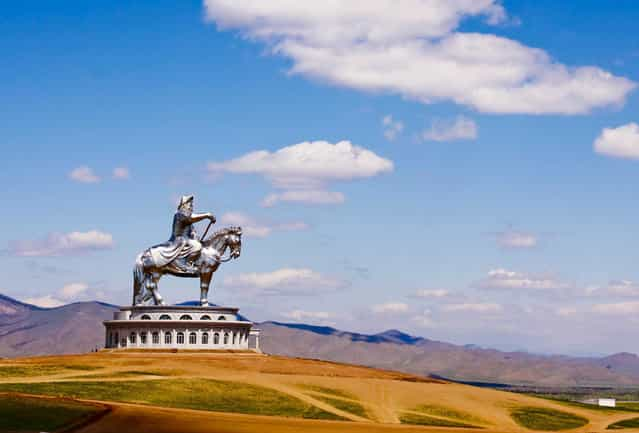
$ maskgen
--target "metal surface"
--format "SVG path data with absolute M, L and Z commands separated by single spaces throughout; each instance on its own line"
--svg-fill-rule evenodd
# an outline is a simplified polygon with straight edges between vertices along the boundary
M 133 305 L 143 305 L 151 301 L 156 305 L 166 305 L 158 290 L 158 282 L 163 275 L 168 274 L 180 277 L 200 278 L 200 303 L 203 307 L 208 305 L 208 293 L 213 274 L 222 263 L 239 257 L 241 252 L 241 239 L 242 231 L 240 227 L 230 227 L 219 230 L 206 239 L 204 237 L 208 231 L 208 226 L 201 240 L 198 238 L 193 224 L 206 219 L 210 220 L 209 226 L 217 221 L 212 213 L 193 214 L 193 196 L 183 196 L 173 219 L 171 237 L 167 242 L 148 248 L 136 257 L 133 273 Z M 228 257 L 223 256 L 228 252 Z

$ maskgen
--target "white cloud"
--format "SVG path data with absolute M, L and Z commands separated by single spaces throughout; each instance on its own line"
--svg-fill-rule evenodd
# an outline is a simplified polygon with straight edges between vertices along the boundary
M 430 310 L 424 310 L 423 313 L 412 317 L 411 320 L 419 327 L 427 328 L 435 326 L 435 323 L 432 317 Z
M 127 167 L 117 167 L 113 169 L 112 177 L 117 180 L 128 180 L 130 177 L 130 173 Z
M 303 222 L 271 223 L 263 222 L 258 221 L 254 218 L 241 212 L 227 212 L 220 217 L 220 222 L 223 224 L 236 225 L 241 226 L 245 235 L 251 237 L 263 238 L 269 236 L 274 231 L 298 231 L 308 229 L 308 225 Z
M 449 291 L 442 289 L 420 289 L 422 290 L 418 290 L 415 294 L 416 297 L 427 298 L 441 298 L 446 297 L 449 295 Z
M 345 202 L 344 194 L 340 192 L 335 192 L 323 190 L 292 190 L 279 193 L 272 193 L 266 196 L 261 203 L 263 207 L 272 207 L 281 202 L 297 203 L 301 203 L 317 205 L 341 204 Z
M 386 139 L 390 141 L 394 141 L 397 137 L 397 136 L 401 134 L 404 128 L 403 122 L 393 119 L 392 115 L 385 115 L 382 120 L 382 124 L 384 131 L 384 135 Z
M 9 242 L 9 251 L 12 255 L 30 257 L 43 256 L 55 256 L 73 254 L 96 250 L 110 249 L 115 245 L 111 234 L 95 230 L 85 232 L 55 233 L 50 233 L 46 238 L 38 240 L 15 240 Z
M 630 297 L 639 296 L 639 283 L 629 280 L 614 280 L 616 281 L 611 281 L 605 286 L 591 286 L 586 289 L 586 294 L 589 295 L 618 296 L 625 297 Z
M 505 20 L 505 11 L 495 0 L 453 0 L 441 1 L 405 0 L 371 0 L 365 3 L 336 1 L 328 2 L 308 2 L 302 3 L 291 0 L 274 0 L 266 3 L 258 0 L 206 0 L 205 4 L 207 17 L 223 28 L 243 28 L 256 37 L 264 38 L 297 37 L 305 40 L 324 41 L 326 45 L 346 40 L 355 41 L 363 41 L 370 40 L 384 42 L 391 40 L 402 40 L 413 37 L 439 37 L 455 29 L 461 20 L 467 16 L 486 16 L 492 24 Z
M 639 296 L 639 284 L 633 281 L 627 280 L 621 280 L 617 281 L 611 281 L 606 288 L 606 290 L 610 295 L 629 296 Z
M 342 280 L 336 278 L 323 275 L 313 270 L 306 268 L 283 268 L 271 272 L 257 273 L 247 273 L 224 278 L 224 287 L 245 290 L 257 295 L 312 295 L 347 287 L 348 283 Z
M 442 310 L 448 312 L 464 312 L 487 313 L 493 313 L 502 311 L 502 306 L 498 304 L 494 303 L 461 303 L 457 304 L 450 304 L 443 307 Z
M 508 249 L 528 249 L 536 247 L 538 244 L 538 237 L 533 233 L 518 231 L 506 231 L 502 232 L 497 232 L 496 237 L 497 243 L 500 247 Z
M 371 310 L 373 313 L 384 314 L 394 314 L 407 312 L 409 310 L 409 306 L 407 304 L 399 302 L 390 302 L 386 303 L 371 306 Z
M 86 291 L 90 287 L 85 283 L 70 283 L 62 287 L 59 292 L 60 296 L 66 299 L 73 298 L 82 293 Z
M 566 317 L 575 315 L 578 313 L 578 309 L 575 307 L 561 307 L 556 309 L 556 311 L 557 315 Z
M 309 225 L 303 222 L 299 221 L 294 221 L 292 222 L 280 223 L 275 225 L 276 230 L 287 231 L 298 231 L 305 230 L 309 228 Z
M 473 120 L 463 116 L 458 116 L 454 119 L 437 119 L 433 121 L 430 129 L 426 130 L 422 132 L 422 138 L 425 140 L 440 141 L 469 140 L 477 138 L 478 132 L 477 124 Z
M 346 87 L 367 91 L 392 93 L 423 102 L 450 101 L 490 113 L 567 114 L 587 113 L 598 107 L 622 104 L 636 83 L 593 66 L 571 67 L 555 61 L 543 50 L 526 46 L 516 41 L 491 34 L 456 32 L 461 21 L 473 17 L 485 17 L 488 24 L 497 24 L 506 20 L 506 12 L 497 0 L 388 0 L 308 2 L 289 0 L 205 0 L 206 17 L 221 29 L 238 29 L 249 38 L 267 43 L 274 53 L 293 59 L 291 72 Z
M 639 313 L 639 301 L 632 301 L 628 302 L 613 303 L 601 304 L 596 304 L 592 306 L 592 312 L 600 314 L 610 315 L 627 314 L 635 314 Z
M 72 180 L 83 183 L 96 183 L 100 181 L 100 177 L 97 176 L 90 167 L 86 166 L 81 166 L 76 168 L 69 172 L 68 177 Z
M 499 268 L 489 271 L 486 278 L 474 284 L 476 287 L 484 289 L 530 290 L 556 290 L 573 288 L 569 284 L 559 281 L 552 277 L 540 275 L 534 275 L 517 272 Z
M 45 308 L 52 308 L 59 307 L 65 303 L 55 298 L 50 295 L 39 297 L 33 297 L 24 299 L 23 302 L 40 307 Z
M 309 319 L 314 320 L 324 320 L 333 318 L 334 314 L 327 312 L 315 312 L 299 310 L 294 310 L 294 311 L 282 313 L 282 316 L 287 318 L 296 320 L 300 321 Z
M 633 122 L 616 128 L 605 128 L 594 142 L 594 149 L 597 153 L 619 158 L 639 159 L 639 125 Z
M 207 169 L 211 172 L 226 172 L 240 174 L 255 174 L 262 175 L 275 186 L 287 189 L 292 188 L 312 189 L 322 186 L 327 182 L 371 177 L 394 170 L 392 161 L 381 157 L 371 151 L 353 144 L 348 141 L 341 141 L 335 144 L 324 141 L 313 141 L 300 143 L 282 148 L 274 152 L 264 150 L 251 152 L 238 158 L 223 162 L 210 162 Z
M 222 162 L 208 162 L 208 174 L 218 176 L 224 172 L 240 174 L 254 174 L 261 175 L 275 187 L 285 191 L 271 193 L 263 199 L 262 206 L 271 207 L 281 202 L 316 204 L 339 204 L 345 201 L 344 195 L 339 192 L 326 191 L 325 186 L 331 182 L 367 178 L 393 171 L 393 162 L 379 156 L 371 151 L 346 141 L 341 141 L 334 144 L 324 141 L 304 142 L 282 148 L 274 152 L 264 150 L 251 152 L 237 158 Z

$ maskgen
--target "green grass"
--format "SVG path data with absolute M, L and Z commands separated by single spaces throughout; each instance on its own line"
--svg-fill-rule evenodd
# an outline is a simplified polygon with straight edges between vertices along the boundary
M 327 397 L 314 395 L 313 398 L 324 402 L 329 404 L 334 407 L 343 411 L 365 418 L 370 418 L 364 406 L 356 402 L 334 398 Z
M 427 415 L 431 415 L 453 419 L 459 421 L 464 421 L 474 423 L 487 424 L 487 421 L 480 417 L 473 414 L 448 407 L 439 405 L 420 405 L 410 410 L 415 412 L 419 412 Z
M 77 402 L 7 395 L 0 395 L 0 431 L 9 432 L 53 431 L 63 427 L 70 426 L 104 410 L 92 405 L 88 405 Z
M 552 397 L 543 395 L 534 395 L 534 396 L 555 402 L 570 407 L 576 407 L 594 411 L 614 414 L 616 412 L 639 412 L 639 404 L 635 403 L 626 403 L 617 401 L 616 407 L 606 407 L 593 404 L 584 403 L 576 401 L 560 399 L 560 398 L 553 396 Z
M 515 421 L 519 425 L 532 430 L 540 430 L 551 431 L 573 429 L 586 425 L 588 421 L 586 418 L 570 413 L 552 409 L 537 407 L 519 407 L 511 410 L 511 416 Z
M 298 384 L 299 387 L 309 391 L 340 397 L 347 398 L 355 400 L 359 400 L 355 395 L 339 389 L 332 388 L 315 385 L 305 384 Z
M 639 418 L 632 418 L 630 419 L 622 420 L 609 425 L 607 428 L 609 430 L 618 429 L 635 428 L 639 428 Z
M 81 365 L 34 365 L 27 364 L 23 365 L 0 365 L 0 378 L 4 378 L 44 376 L 68 373 L 76 371 L 90 371 L 102 368 L 93 366 Z
M 617 401 L 616 408 L 617 409 L 632 411 L 639 411 L 639 403 L 635 402 L 625 402 L 621 401 L 621 402 Z
M 457 421 L 433 417 L 425 415 L 421 415 L 410 413 L 403 413 L 400 417 L 401 423 L 406 424 L 425 426 L 450 427 L 467 428 L 472 428 L 476 429 L 481 427 L 470 424 L 464 423 Z
M 69 379 L 90 379 L 121 378 L 125 378 L 139 376 L 151 376 L 160 377 L 163 375 L 158 372 L 154 372 L 138 371 L 133 370 L 129 371 L 120 371 L 111 373 L 99 374 L 101 373 L 77 376 L 73 376 Z
M 41 394 L 109 401 L 133 402 L 168 407 L 262 415 L 271 415 L 318 419 L 344 420 L 343 418 L 306 403 L 296 398 L 269 388 L 244 383 L 213 380 L 209 379 L 170 379 L 159 380 L 104 382 L 94 381 L 56 382 L 19 384 L 15 383 L 0 384 L 0 391 L 10 391 L 34 394 Z

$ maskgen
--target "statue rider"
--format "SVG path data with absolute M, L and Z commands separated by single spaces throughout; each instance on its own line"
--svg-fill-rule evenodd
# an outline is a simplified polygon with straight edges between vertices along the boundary
M 165 243 L 151 250 L 160 257 L 154 257 L 156 263 L 164 263 L 172 265 L 175 271 L 179 273 L 194 273 L 198 271 L 193 263 L 199 256 L 203 246 L 198 238 L 193 224 L 208 218 L 214 224 L 217 218 L 211 213 L 207 213 L 199 214 L 193 213 L 193 196 L 189 195 L 181 197 L 178 207 L 173 219 L 171 238 Z

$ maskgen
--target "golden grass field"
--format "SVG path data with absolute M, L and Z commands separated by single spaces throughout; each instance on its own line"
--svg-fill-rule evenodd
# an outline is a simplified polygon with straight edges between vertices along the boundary
M 296 359 L 250 353 L 169 353 L 101 352 L 92 354 L 26 358 L 0 361 L 0 394 L 6 398 L 26 398 L 25 394 L 47 395 L 39 399 L 48 402 L 88 402 L 93 410 L 68 431 L 88 433 L 135 432 L 226 433 L 255 432 L 283 433 L 294 432 L 407 432 L 448 431 L 523 432 L 530 431 L 515 420 L 512 414 L 531 409 L 541 413 L 558 411 L 584 425 L 566 430 L 577 432 L 602 432 L 612 423 L 638 417 L 639 413 L 581 407 L 523 395 L 439 381 L 401 373 L 314 360 Z M 106 409 L 95 415 L 95 406 Z

